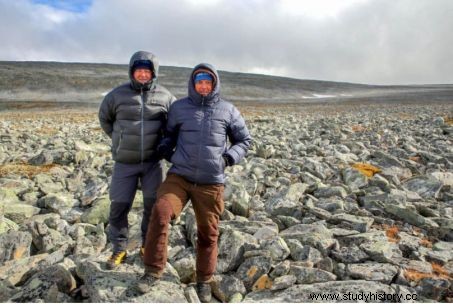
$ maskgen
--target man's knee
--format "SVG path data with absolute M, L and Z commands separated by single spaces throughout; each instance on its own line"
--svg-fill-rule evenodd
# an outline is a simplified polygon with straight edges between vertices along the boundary
M 173 209 L 171 202 L 167 199 L 162 197 L 162 198 L 158 199 L 152 211 L 152 215 L 153 221 L 158 221 L 156 222 L 160 225 L 167 225 L 170 221 L 174 214 Z

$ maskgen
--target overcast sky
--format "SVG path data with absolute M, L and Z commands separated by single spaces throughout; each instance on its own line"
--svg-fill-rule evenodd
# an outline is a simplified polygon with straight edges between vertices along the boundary
M 402 84 L 453 83 L 453 0 L 447 0 L 206 0 L 76 0 L 72 1 L 42 0 L 0 0 L 0 60 L 34 60 L 88 62 L 127 63 L 131 54 L 137 50 L 149 50 L 160 58 L 160 64 L 191 67 L 200 62 L 208 62 L 223 70 L 278 75 L 306 79 L 316 79 L 377 84 Z

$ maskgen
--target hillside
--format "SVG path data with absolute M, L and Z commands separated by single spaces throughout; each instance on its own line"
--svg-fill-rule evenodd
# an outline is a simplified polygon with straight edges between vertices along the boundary
M 418 102 L 453 101 L 453 85 L 381 86 L 313 80 L 307 80 L 252 74 L 221 71 L 222 95 L 233 102 L 264 102 L 293 103 L 323 101 L 343 101 L 358 100 L 363 101 Z M 68 102 L 80 102 L 97 104 L 102 100 L 102 96 L 112 88 L 127 81 L 127 65 L 76 63 L 39 62 L 10 62 L 0 61 L 0 101 L 4 102 L 15 101 Z M 187 81 L 191 68 L 164 66 L 160 68 L 159 81 L 178 97 L 184 96 L 187 91 Z

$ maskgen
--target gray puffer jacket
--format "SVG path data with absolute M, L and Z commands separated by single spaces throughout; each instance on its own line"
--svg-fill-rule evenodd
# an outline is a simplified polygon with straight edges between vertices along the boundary
M 108 136 L 112 138 L 112 156 L 115 161 L 123 163 L 138 163 L 146 161 L 155 161 L 159 159 L 156 148 L 162 137 L 170 105 L 176 98 L 166 89 L 162 86 L 157 84 L 158 70 L 159 66 L 157 58 L 149 52 L 139 51 L 132 56 L 129 65 L 129 74 L 130 82 L 122 85 L 114 89 L 106 95 L 99 109 L 99 120 L 102 128 Z M 134 80 L 132 68 L 136 60 L 148 60 L 152 63 L 153 69 L 153 78 L 149 83 L 142 84 Z
M 193 69 L 189 82 L 189 96 L 174 102 L 170 108 L 168 119 L 166 136 L 159 148 L 161 153 L 171 157 L 172 166 L 168 172 L 177 174 L 194 183 L 203 184 L 215 184 L 224 183 L 225 179 L 224 170 L 226 165 L 223 156 L 230 159 L 230 165 L 238 163 L 246 154 L 252 140 L 244 120 L 236 107 L 219 97 L 220 89 L 220 80 L 217 72 L 214 67 L 208 64 L 199 64 Z M 196 92 L 194 87 L 193 74 L 199 69 L 209 69 L 216 77 L 213 91 L 205 98 Z M 227 138 L 231 141 L 231 145 L 228 145 Z M 175 146 L 174 154 L 172 151 Z

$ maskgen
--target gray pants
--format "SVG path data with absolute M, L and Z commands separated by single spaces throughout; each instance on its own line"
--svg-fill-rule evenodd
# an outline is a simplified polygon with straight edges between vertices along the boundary
M 157 189 L 163 180 L 163 169 L 161 161 L 157 162 L 147 162 L 136 164 L 128 164 L 116 162 L 114 165 L 109 195 L 111 201 L 109 221 L 109 237 L 113 247 L 113 252 L 124 251 L 127 246 L 129 225 L 128 222 L 128 214 L 131 208 L 135 196 L 139 180 L 140 182 L 143 195 L 144 207 L 143 216 L 141 224 L 141 232 L 143 245 L 145 242 L 145 238 L 152 210 L 156 200 L 156 195 Z

